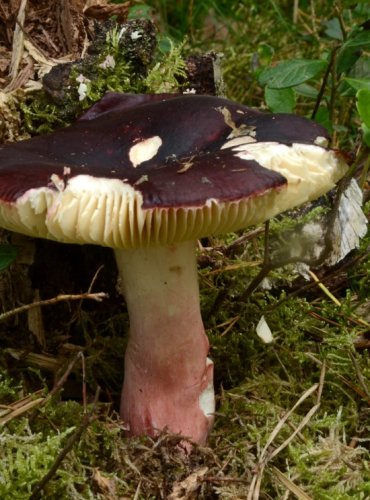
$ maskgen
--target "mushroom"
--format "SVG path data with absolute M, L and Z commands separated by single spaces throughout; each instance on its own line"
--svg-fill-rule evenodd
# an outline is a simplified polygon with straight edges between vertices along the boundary
M 67 243 L 103 245 L 114 249 L 122 288 L 130 317 L 130 334 L 125 357 L 125 369 L 121 403 L 121 415 L 132 435 L 155 435 L 163 429 L 185 436 L 198 443 L 205 443 L 214 415 L 213 363 L 208 357 L 209 345 L 201 318 L 197 277 L 196 242 L 199 237 L 233 231 L 262 222 L 281 212 L 326 193 L 346 171 L 346 165 L 334 152 L 326 149 L 327 133 L 321 126 L 301 117 L 284 114 L 265 114 L 226 99 L 209 96 L 183 95 L 138 95 L 108 94 L 71 126 L 48 135 L 2 146 L 0 150 L 0 225 L 12 231 Z

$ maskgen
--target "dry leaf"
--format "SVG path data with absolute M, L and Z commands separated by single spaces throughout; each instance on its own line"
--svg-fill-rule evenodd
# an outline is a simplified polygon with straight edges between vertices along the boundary
M 175 483 L 172 492 L 168 497 L 168 500 L 187 500 L 196 499 L 197 491 L 200 487 L 200 483 L 199 479 L 204 478 L 204 477 L 208 471 L 208 467 L 204 467 L 194 472 L 180 482 Z
M 102 494 L 104 494 L 104 498 L 112 500 L 117 498 L 115 481 L 111 478 L 107 477 L 101 473 L 98 468 L 93 468 L 93 474 L 92 479 L 96 484 Z
M 17 22 L 15 26 L 13 39 L 12 54 L 10 66 L 10 76 L 12 81 L 17 77 L 19 66 L 23 55 L 24 47 L 24 34 L 22 29 L 24 24 L 25 18 L 25 12 L 27 4 L 27 0 L 22 0 L 19 9 L 17 18 Z

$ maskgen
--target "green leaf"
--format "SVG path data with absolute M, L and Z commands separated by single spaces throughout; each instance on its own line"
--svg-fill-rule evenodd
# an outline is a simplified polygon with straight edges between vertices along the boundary
M 296 94 L 312 99 L 316 99 L 318 95 L 318 90 L 313 86 L 306 83 L 304 83 L 294 87 L 294 89 Z
M 343 34 L 340 23 L 339 19 L 335 17 L 331 19 L 325 23 L 326 28 L 325 31 L 325 35 L 333 39 L 339 40 L 342 41 L 343 39 Z
M 257 64 L 261 69 L 269 65 L 274 54 L 274 50 L 271 46 L 266 43 L 262 43 L 258 45 L 258 46 L 256 54 Z
M 362 121 L 366 126 L 366 127 L 370 128 L 370 90 L 368 89 L 362 88 L 364 89 L 359 90 L 356 95 L 357 101 L 357 107 L 360 117 Z
M 315 116 L 315 121 L 322 125 L 323 126 L 331 133 L 332 133 L 333 127 L 332 123 L 330 119 L 330 115 L 329 111 L 326 107 L 322 106 L 319 106 L 318 110 Z
M 361 79 L 351 78 L 344 78 L 344 81 L 348 83 L 350 86 L 356 90 L 366 89 L 370 90 L 370 80 Z
M 277 89 L 265 87 L 265 101 L 270 110 L 275 113 L 290 113 L 294 110 L 295 104 L 295 91 L 291 88 Z
M 0 271 L 4 270 L 13 262 L 16 257 L 17 253 L 16 249 L 10 245 L 0 245 Z
M 366 31 L 358 33 L 343 44 L 338 54 L 336 67 L 338 73 L 343 73 L 349 71 L 362 54 L 362 50 L 366 50 L 370 45 L 370 32 Z
M 159 36 L 158 39 L 158 49 L 164 54 L 169 53 L 171 50 L 173 46 L 174 42 L 167 36 Z
M 366 145 L 370 147 L 370 128 L 368 127 L 363 123 L 362 125 L 363 135 L 363 139 Z
M 353 78 L 370 80 L 370 55 L 362 55 L 356 62 L 347 75 L 348 77 Z
M 260 84 L 265 85 L 271 88 L 275 88 L 279 89 L 293 87 L 305 82 L 316 76 L 326 68 L 328 62 L 320 60 L 314 60 L 294 59 L 296 60 L 284 61 L 271 68 L 268 68 L 262 72 L 259 78 Z
M 151 19 L 152 17 L 152 12 L 153 10 L 151 6 L 144 4 L 140 5 L 137 5 L 133 6 L 129 9 L 128 16 L 128 20 L 137 19 Z

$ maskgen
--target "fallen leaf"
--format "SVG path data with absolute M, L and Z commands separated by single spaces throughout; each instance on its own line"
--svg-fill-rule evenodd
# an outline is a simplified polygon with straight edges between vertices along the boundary
M 204 477 L 208 471 L 208 467 L 204 467 L 197 470 L 188 476 L 180 482 L 176 482 L 173 487 L 172 493 L 168 496 L 168 500 L 191 500 L 196 498 L 197 491 L 200 487 L 200 483 L 199 479 L 205 478 Z

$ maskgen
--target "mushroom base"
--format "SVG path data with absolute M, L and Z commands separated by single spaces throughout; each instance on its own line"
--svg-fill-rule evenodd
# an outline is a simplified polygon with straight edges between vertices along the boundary
M 214 404 L 213 377 L 213 363 L 207 358 L 209 343 L 205 333 L 200 311 L 195 242 L 185 242 L 174 246 L 115 251 L 120 275 L 122 291 L 125 297 L 130 317 L 130 335 L 125 357 L 125 372 L 121 403 L 121 416 L 128 426 L 130 435 L 155 435 L 164 430 L 182 435 L 200 444 L 204 443 L 213 422 Z

